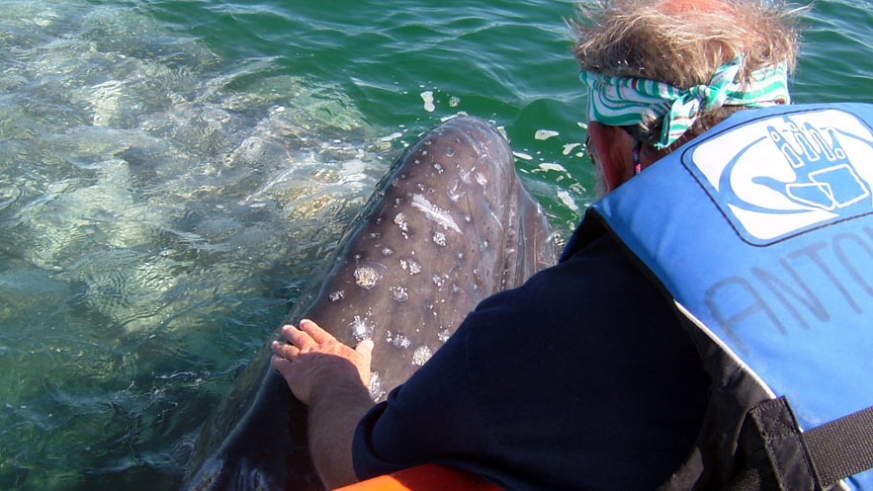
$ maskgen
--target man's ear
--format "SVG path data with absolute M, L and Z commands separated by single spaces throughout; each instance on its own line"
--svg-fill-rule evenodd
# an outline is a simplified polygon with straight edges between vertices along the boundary
M 631 153 L 632 139 L 622 128 L 615 126 L 608 126 L 591 120 L 588 124 L 588 133 L 594 146 L 597 163 L 601 166 L 607 189 L 607 192 L 611 192 L 633 176 Z

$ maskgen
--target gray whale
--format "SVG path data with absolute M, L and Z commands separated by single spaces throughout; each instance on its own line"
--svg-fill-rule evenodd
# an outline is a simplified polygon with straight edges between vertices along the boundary
M 321 281 L 299 300 L 285 322 L 294 324 L 303 317 L 312 319 L 345 343 L 353 346 L 366 337 L 375 340 L 371 394 L 376 401 L 403 382 L 440 347 L 471 310 L 483 299 L 498 291 L 519 285 L 534 273 L 555 263 L 554 245 L 544 213 L 518 180 L 509 144 L 491 125 L 475 117 L 456 117 L 425 134 L 401 157 L 356 220 L 349 226 Z M 281 376 L 270 367 L 268 348 L 238 378 L 225 400 L 205 425 L 191 458 L 183 489 L 191 491 L 220 490 L 324 490 L 310 462 L 306 434 L 306 407 L 294 398 Z

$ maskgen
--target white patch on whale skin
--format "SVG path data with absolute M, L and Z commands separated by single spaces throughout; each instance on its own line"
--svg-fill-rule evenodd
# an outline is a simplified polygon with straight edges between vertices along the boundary
M 412 275 L 417 275 L 421 273 L 422 269 L 422 265 L 417 261 L 413 259 L 400 259 L 400 265 L 403 270 L 408 272 Z
M 365 339 L 372 339 L 375 330 L 375 326 L 368 323 L 366 318 L 362 318 L 360 315 L 355 315 L 352 322 L 350 324 L 354 338 L 359 342 Z
M 453 180 L 451 185 L 447 189 L 447 194 L 449 198 L 453 202 L 458 202 L 461 196 L 464 191 L 461 183 L 467 183 L 469 176 L 469 172 L 459 171 L 459 179 Z
M 445 234 L 441 232 L 435 232 L 432 239 L 434 243 L 441 247 L 445 247 L 447 244 L 447 242 Z
M 433 353 L 429 347 L 422 345 L 415 349 L 413 354 L 412 363 L 415 365 L 420 366 L 427 362 L 431 357 Z
M 401 303 L 408 301 L 409 297 L 408 293 L 406 289 L 400 286 L 394 286 L 390 288 L 394 300 Z
M 433 274 L 432 277 L 432 281 L 435 286 L 437 286 L 438 289 L 442 287 L 444 283 L 444 279 L 439 275 L 437 274 Z
M 394 223 L 400 228 L 400 230 L 404 232 L 408 231 L 408 224 L 406 220 L 405 214 L 401 212 L 396 215 L 394 219 Z
M 401 334 L 393 335 L 390 331 L 386 333 L 386 341 L 398 348 L 406 348 L 411 345 L 411 341 L 405 336 Z
M 373 401 L 377 401 L 381 399 L 386 395 L 386 391 L 382 389 L 382 384 L 381 375 L 375 371 L 371 373 L 368 389 L 370 396 Z
M 412 201 L 412 205 L 413 207 L 422 211 L 428 219 L 435 222 L 443 228 L 453 230 L 458 233 L 461 233 L 461 230 L 448 211 L 443 210 L 430 202 L 423 196 L 419 194 L 414 194 Z
M 368 290 L 375 286 L 380 276 L 376 270 L 371 267 L 365 266 L 355 269 L 354 275 L 357 285 Z

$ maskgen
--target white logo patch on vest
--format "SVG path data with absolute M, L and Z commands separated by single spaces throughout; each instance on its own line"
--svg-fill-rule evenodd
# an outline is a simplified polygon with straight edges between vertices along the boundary
M 852 114 L 840 110 L 826 109 L 765 118 L 722 133 L 702 143 L 683 157 L 683 163 L 697 179 L 743 239 L 752 244 L 765 245 L 799 234 L 811 229 L 873 212 L 873 134 L 869 127 Z

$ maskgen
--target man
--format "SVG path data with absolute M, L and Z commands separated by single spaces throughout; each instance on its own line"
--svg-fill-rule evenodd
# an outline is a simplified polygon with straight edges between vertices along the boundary
M 288 344 L 274 343 L 273 366 L 284 376 L 295 395 L 310 407 L 309 433 L 312 458 L 326 486 L 333 487 L 430 461 L 475 472 L 504 489 L 654 489 L 670 478 L 688 456 L 701 426 L 708 398 L 709 379 L 687 334 L 682 330 L 669 303 L 607 234 L 579 239 L 584 221 L 557 265 L 534 276 L 523 287 L 497 294 L 481 303 L 440 351 L 384 402 L 373 407 L 366 387 L 373 344 L 365 341 L 352 350 L 308 320 L 282 329 Z M 786 103 L 785 77 L 794 60 L 796 37 L 783 10 L 744 2 L 708 0 L 616 1 L 596 9 L 584 9 L 575 54 L 582 68 L 582 80 L 590 86 L 589 134 L 600 194 L 608 194 L 679 145 L 739 109 Z

